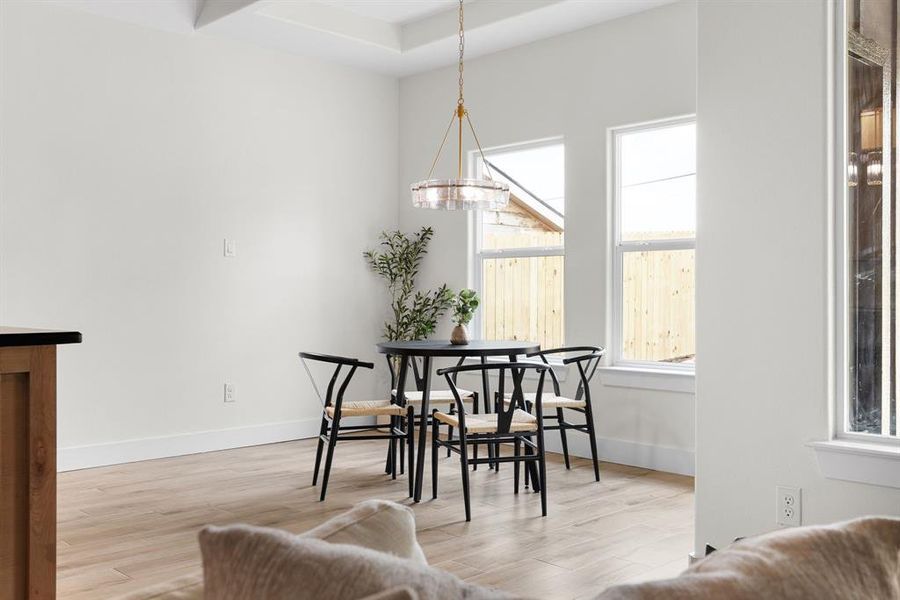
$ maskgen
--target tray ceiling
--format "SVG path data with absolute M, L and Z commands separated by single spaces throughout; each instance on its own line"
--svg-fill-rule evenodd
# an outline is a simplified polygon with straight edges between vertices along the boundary
M 157 0 L 56 0 L 60 4 L 161 29 L 183 33 L 201 32 L 238 39 L 257 45 L 324 59 L 395 76 L 403 76 L 451 64 L 456 60 L 457 2 L 452 0 L 168 0 L 164 2 Z M 466 0 L 467 57 L 471 58 L 528 43 L 667 4 L 673 0 Z

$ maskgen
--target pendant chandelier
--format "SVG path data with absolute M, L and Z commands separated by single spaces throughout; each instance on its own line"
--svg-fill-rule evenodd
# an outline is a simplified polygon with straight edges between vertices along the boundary
M 502 209 L 509 203 L 509 186 L 502 182 L 494 181 L 476 134 L 464 102 L 464 48 L 465 44 L 463 10 L 463 0 L 459 0 L 459 34 L 458 77 L 459 91 L 456 105 L 427 177 L 411 186 L 413 204 L 415 207 L 447 210 Z M 431 179 L 454 121 L 458 123 L 457 174 L 456 179 Z M 463 151 L 462 147 L 463 121 L 468 125 L 481 157 L 487 179 L 463 179 Z

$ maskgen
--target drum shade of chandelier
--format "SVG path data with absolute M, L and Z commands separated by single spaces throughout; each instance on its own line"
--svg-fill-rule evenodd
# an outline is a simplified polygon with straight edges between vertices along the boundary
M 412 202 L 415 207 L 447 210 L 502 209 L 509 203 L 509 186 L 503 182 L 493 181 L 489 167 L 464 102 L 464 50 L 465 44 L 464 27 L 463 0 L 459 0 L 459 34 L 458 77 L 459 91 L 456 105 L 427 177 L 411 186 Z M 478 148 L 487 179 L 463 179 L 463 153 L 462 144 L 464 121 L 470 130 Z M 453 124 L 457 123 L 458 130 L 457 149 L 457 177 L 453 179 L 431 179 Z

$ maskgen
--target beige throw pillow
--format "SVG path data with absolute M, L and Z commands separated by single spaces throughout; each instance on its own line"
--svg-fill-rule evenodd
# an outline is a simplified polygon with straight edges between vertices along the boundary
M 318 539 L 301 537 L 279 530 L 241 525 L 226 527 L 205 527 L 199 537 L 203 559 L 205 600 L 245 600 L 249 599 L 282 600 L 358 600 L 402 585 L 412 588 L 419 600 L 469 599 L 496 600 L 511 598 L 507 594 L 468 584 L 451 574 L 421 564 L 415 561 L 352 545 L 330 543 Z
M 426 558 L 416 538 L 414 514 L 410 508 L 397 503 L 383 500 L 367 500 L 356 505 L 350 510 L 302 534 L 302 537 L 318 538 L 332 543 L 351 544 L 391 554 L 398 557 L 410 559 L 422 564 L 427 564 Z
M 607 590 L 595 600 L 753 600 L 762 599 L 785 600 L 900 600 L 900 519 L 870 517 L 827 526 L 817 526 L 783 530 L 738 542 L 703 559 L 677 578 L 632 585 L 618 586 Z
M 410 508 L 393 502 L 381 500 L 370 500 L 359 503 L 349 510 L 304 533 L 300 537 L 317 538 L 328 542 L 357 545 L 411 560 L 419 564 L 428 565 L 425 556 L 416 539 L 414 513 Z M 149 588 L 126 596 L 121 600 L 203 600 L 203 586 L 202 575 L 198 573 L 185 578 Z M 382 592 L 377 596 L 377 600 L 419 600 L 412 589 L 400 587 Z
M 399 586 L 401 587 L 394 588 L 367 597 L 363 600 L 420 600 L 416 592 L 407 586 Z

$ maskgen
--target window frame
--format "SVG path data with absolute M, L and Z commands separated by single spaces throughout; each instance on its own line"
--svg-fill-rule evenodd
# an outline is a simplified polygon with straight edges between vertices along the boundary
M 844 0 L 833 5 L 828 17 L 833 21 L 831 51 L 829 55 L 832 92 L 829 96 L 831 119 L 829 141 L 831 159 L 827 164 L 832 173 L 828 180 L 830 235 L 831 239 L 828 245 L 829 276 L 831 325 L 828 337 L 833 350 L 829 357 L 832 389 L 829 394 L 832 407 L 831 414 L 830 439 L 839 442 L 900 446 L 900 436 L 892 436 L 888 433 L 870 433 L 849 431 L 849 405 L 852 399 L 850 391 L 851 341 L 852 316 L 850 312 L 850 227 L 851 221 L 846 158 L 849 154 L 848 130 L 849 126 L 847 93 L 849 78 L 848 55 L 850 44 Z M 884 127 L 885 147 L 889 157 L 891 145 L 890 127 Z M 896 395 L 900 389 L 900 378 L 895 377 L 888 388 Z M 891 185 L 889 170 L 885 177 L 885 183 Z M 892 230 L 891 235 L 896 236 L 900 232 Z M 882 397 L 882 406 L 884 411 L 885 401 Z
M 621 147 L 620 140 L 623 135 L 655 129 L 662 129 L 697 122 L 695 113 L 611 128 L 608 137 L 609 159 L 610 233 L 609 251 L 611 258 L 611 278 L 609 287 L 611 294 L 611 350 L 609 354 L 612 367 L 638 370 L 667 372 L 679 374 L 695 374 L 696 363 L 665 363 L 657 361 L 628 360 L 623 357 L 623 337 L 624 317 L 623 294 L 624 260 L 625 254 L 631 252 L 670 250 L 694 250 L 696 258 L 696 233 L 694 238 L 625 241 L 621 240 L 621 189 L 619 183 L 621 179 Z M 696 293 L 694 301 L 696 306 Z
M 850 320 L 846 302 L 847 244 L 842 233 L 848 221 L 845 212 L 848 208 L 846 160 L 848 150 L 845 129 L 847 125 L 845 100 L 846 78 L 847 31 L 844 1 L 828 3 L 827 17 L 828 23 L 827 81 L 826 166 L 828 173 L 826 180 L 827 252 L 827 354 L 828 383 L 826 400 L 828 417 L 827 438 L 822 441 L 814 440 L 806 444 L 815 454 L 820 471 L 826 478 L 900 489 L 900 439 L 880 434 L 869 434 L 846 431 L 845 408 L 849 400 L 849 355 L 847 342 Z
M 469 230 L 472 234 L 470 242 L 470 287 L 478 293 L 483 302 L 484 295 L 483 284 L 483 262 L 487 259 L 512 258 L 526 258 L 548 256 L 563 256 L 563 288 L 562 292 L 563 306 L 566 306 L 566 296 L 567 280 L 565 276 L 566 253 L 565 234 L 562 246 L 548 246 L 529 248 L 486 250 L 482 247 L 483 233 L 482 210 L 472 210 L 470 217 Z M 498 151 L 520 150 L 561 144 L 565 147 L 565 136 L 555 136 L 526 142 L 509 144 L 485 148 L 483 153 L 487 156 Z M 481 158 L 479 151 L 469 151 L 468 172 L 476 178 L 483 178 Z M 478 339 L 485 339 L 483 327 L 482 311 L 476 311 L 473 321 L 473 327 Z M 566 339 L 566 312 L 564 308 L 561 327 Z M 564 215 L 567 215 L 568 200 L 564 199 Z M 550 363 L 561 362 L 562 358 L 552 357 Z

